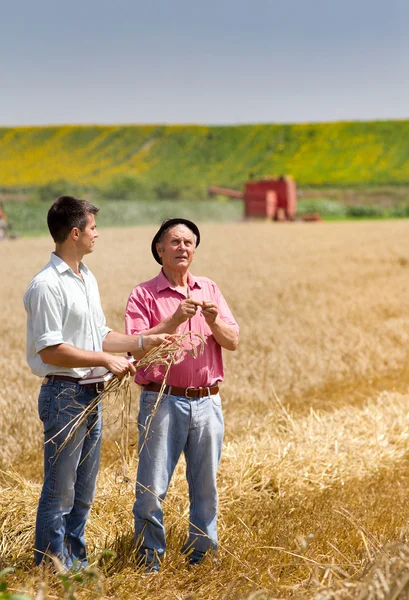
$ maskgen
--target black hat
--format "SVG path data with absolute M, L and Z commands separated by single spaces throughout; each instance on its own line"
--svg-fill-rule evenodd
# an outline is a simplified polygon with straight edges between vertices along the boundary
M 160 264 L 163 264 L 157 252 L 156 246 L 163 232 L 173 226 L 178 224 L 182 224 L 186 226 L 193 232 L 196 237 L 196 248 L 200 242 L 200 233 L 198 228 L 192 221 L 182 218 L 171 218 L 165 220 L 161 225 L 158 231 L 155 235 L 152 241 L 151 248 L 152 253 L 156 261 Z

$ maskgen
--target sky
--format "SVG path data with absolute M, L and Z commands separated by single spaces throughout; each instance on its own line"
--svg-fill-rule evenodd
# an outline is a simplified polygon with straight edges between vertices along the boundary
M 0 0 L 0 126 L 63 124 L 113 124 L 174 123 L 221 124 L 320 122 L 346 120 L 409 119 L 409 0 L 21 0 Z

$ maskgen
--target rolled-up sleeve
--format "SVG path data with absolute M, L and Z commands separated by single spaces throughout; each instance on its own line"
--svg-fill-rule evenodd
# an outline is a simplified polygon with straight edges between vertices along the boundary
M 235 320 L 231 311 L 226 301 L 219 288 L 215 285 L 215 292 L 218 309 L 220 319 L 228 325 L 230 325 L 239 334 L 239 326 Z
M 98 294 L 97 320 L 98 326 L 100 333 L 102 341 L 103 342 L 107 336 L 112 330 L 112 328 L 109 328 L 106 324 L 106 319 Z
M 33 286 L 27 302 L 27 310 L 33 325 L 33 330 L 32 332 L 35 349 L 37 353 L 47 347 L 57 345 L 63 343 L 62 323 L 61 300 L 58 296 L 58 293 L 47 284 L 47 282 L 42 281 Z
M 107 336 L 112 330 L 112 328 L 109 328 L 106 324 L 106 319 L 101 306 L 98 312 L 98 324 L 101 337 L 102 341 L 104 341 Z

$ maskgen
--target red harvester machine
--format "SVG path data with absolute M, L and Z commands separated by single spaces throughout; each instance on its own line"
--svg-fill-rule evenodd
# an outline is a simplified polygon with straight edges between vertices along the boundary
M 244 213 L 246 218 L 259 217 L 267 218 L 278 221 L 290 221 L 295 220 L 297 205 L 296 185 L 294 181 L 286 177 L 280 177 L 277 179 L 251 180 L 245 183 L 243 193 L 236 190 L 217 186 L 209 186 L 208 191 L 209 195 L 225 195 L 231 197 L 244 199 Z

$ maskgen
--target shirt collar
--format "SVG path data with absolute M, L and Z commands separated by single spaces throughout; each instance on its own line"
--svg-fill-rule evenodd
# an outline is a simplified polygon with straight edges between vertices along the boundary
M 60 274 L 64 273 L 66 271 L 71 270 L 71 269 L 67 263 L 60 258 L 53 252 L 51 254 L 51 262 L 55 267 Z M 84 272 L 86 274 L 88 273 L 88 269 L 86 265 L 84 263 L 80 262 L 79 266 L 80 270 Z
M 171 284 L 164 274 L 162 269 L 157 277 L 156 287 L 158 293 L 166 289 L 175 289 Z M 194 276 L 190 273 L 188 273 L 188 283 L 189 289 L 193 289 L 197 287 L 201 289 L 202 286 L 200 281 Z

